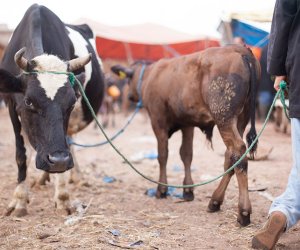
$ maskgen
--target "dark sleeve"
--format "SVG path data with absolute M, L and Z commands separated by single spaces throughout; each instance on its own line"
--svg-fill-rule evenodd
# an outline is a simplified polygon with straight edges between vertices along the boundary
M 285 63 L 286 61 L 288 46 L 289 36 L 289 32 L 294 19 L 295 15 L 297 11 L 297 0 L 276 0 L 275 6 L 271 28 L 271 31 L 269 39 L 268 54 L 268 64 L 267 66 L 269 74 L 278 76 L 282 75 L 286 75 Z

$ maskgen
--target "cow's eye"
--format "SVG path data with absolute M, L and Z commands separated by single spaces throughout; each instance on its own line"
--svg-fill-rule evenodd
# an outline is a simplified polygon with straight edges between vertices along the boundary
M 34 107 L 33 106 L 33 104 L 31 100 L 27 98 L 24 99 L 25 106 L 29 107 L 30 108 Z

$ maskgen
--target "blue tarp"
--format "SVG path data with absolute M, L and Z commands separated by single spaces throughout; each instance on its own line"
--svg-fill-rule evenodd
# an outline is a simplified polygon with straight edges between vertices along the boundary
M 261 48 L 265 46 L 268 42 L 268 37 L 269 33 L 265 31 L 248 24 L 235 19 L 232 19 L 231 24 L 232 31 L 234 37 L 242 37 L 248 45 L 252 46 L 261 47 Z

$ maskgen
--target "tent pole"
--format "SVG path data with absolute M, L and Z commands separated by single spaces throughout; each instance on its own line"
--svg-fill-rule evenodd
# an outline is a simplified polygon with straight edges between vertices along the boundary
M 133 63 L 133 59 L 131 49 L 129 43 L 125 42 L 123 44 L 125 49 L 127 60 L 129 64 L 132 64 Z

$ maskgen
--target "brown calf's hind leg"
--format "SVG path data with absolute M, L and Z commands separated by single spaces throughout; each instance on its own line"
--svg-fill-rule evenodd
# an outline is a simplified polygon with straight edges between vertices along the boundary
M 248 179 L 247 172 L 248 162 L 245 157 L 238 166 L 234 170 L 237 177 L 239 190 L 239 202 L 238 204 L 239 212 L 237 220 L 242 226 L 246 226 L 250 223 L 251 205 L 248 192 Z M 228 127 L 225 129 L 220 129 L 220 132 L 223 139 L 227 148 L 225 156 L 225 169 L 227 169 L 240 159 L 240 157 L 245 153 L 246 147 L 237 129 L 232 129 Z M 221 182 L 218 187 L 213 194 L 211 200 L 209 204 L 209 210 L 214 211 L 218 210 L 223 201 L 226 189 L 231 177 L 233 173 L 231 171 L 229 174 L 223 177 Z
M 234 173 L 232 170 L 231 172 L 230 172 L 222 178 L 220 183 L 216 190 L 214 192 L 208 206 L 208 211 L 210 212 L 214 212 L 219 211 L 224 199 L 225 193 L 226 190 L 231 178 Z M 231 154 L 229 150 L 226 150 L 225 155 L 224 167 L 224 171 L 226 171 L 231 165 L 231 158 L 230 160 Z
M 193 156 L 193 141 L 194 129 L 193 127 L 190 127 L 182 129 L 182 144 L 180 148 L 180 155 L 185 167 L 185 177 L 183 183 L 183 185 L 192 185 L 193 181 L 191 175 L 191 164 Z M 194 197 L 193 188 L 184 188 L 183 191 L 183 196 L 184 200 L 189 201 L 195 200 L 194 199 Z
M 168 135 L 166 131 L 155 124 L 153 124 L 153 129 L 157 139 L 158 147 L 158 161 L 160 166 L 159 181 L 159 182 L 167 184 L 167 176 L 166 167 L 168 155 Z M 159 184 L 156 193 L 156 197 L 159 198 L 166 198 L 167 196 L 168 187 Z
M 250 215 L 252 211 L 249 197 L 248 188 L 248 174 L 247 176 L 248 162 L 246 158 L 235 168 L 235 173 L 237 178 L 239 190 L 239 202 L 238 207 L 239 211 L 237 220 L 240 224 L 242 226 L 246 226 L 250 224 Z M 233 155 L 233 158 L 235 162 L 238 160 L 245 151 L 246 149 L 245 144 L 244 147 L 243 153 L 242 152 L 238 155 Z

